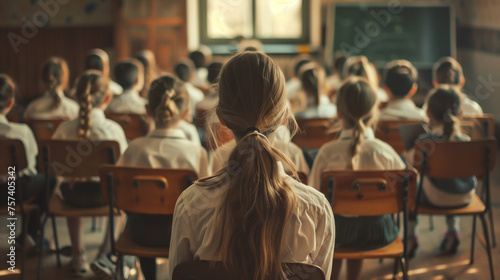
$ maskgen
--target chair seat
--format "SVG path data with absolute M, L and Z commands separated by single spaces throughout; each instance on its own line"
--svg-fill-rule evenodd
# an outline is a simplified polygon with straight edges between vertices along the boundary
M 484 204 L 477 194 L 475 194 L 470 204 L 466 206 L 461 208 L 445 209 L 433 207 L 431 206 L 423 205 L 418 208 L 418 214 L 441 215 L 464 215 L 479 214 L 485 212 L 485 206 Z
M 403 255 L 404 247 L 402 240 L 399 237 L 391 243 L 384 247 L 372 250 L 365 250 L 345 248 L 336 248 L 334 254 L 334 259 L 354 259 L 377 258 L 395 258 L 399 257 Z
M 169 256 L 169 248 L 165 247 L 148 247 L 139 245 L 132 240 L 129 230 L 126 228 L 115 243 L 115 249 L 117 253 L 124 255 L 132 255 L 142 257 L 153 258 L 157 257 L 168 258 Z
M 71 206 L 65 203 L 57 194 L 53 194 L 50 201 L 49 207 L 49 211 L 52 215 L 59 216 L 70 217 L 93 216 L 108 216 L 109 212 L 109 207 L 105 206 L 89 208 L 79 208 Z M 115 209 L 115 215 L 119 214 L 118 210 Z
M 39 206 L 29 203 L 25 203 L 23 206 L 25 213 L 29 213 L 39 208 L 37 207 Z M 0 210 L 0 216 L 5 216 L 9 215 L 9 211 L 7 207 L 2 207 Z M 21 214 L 21 210 L 19 206 L 16 206 L 15 209 L 15 213 L 17 214 Z

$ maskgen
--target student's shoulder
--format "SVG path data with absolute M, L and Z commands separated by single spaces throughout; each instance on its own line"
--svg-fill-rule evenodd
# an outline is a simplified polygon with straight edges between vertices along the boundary
M 391 146 L 387 143 L 379 139 L 375 138 L 373 139 L 369 139 L 364 141 L 365 145 L 363 145 L 363 150 L 378 155 L 393 157 L 395 154 L 397 157 L 397 153 L 392 146 Z
M 296 196 L 297 205 L 299 209 L 303 209 L 304 211 L 311 212 L 322 213 L 331 206 L 330 205 L 323 193 L 320 192 L 314 188 L 292 179 L 291 178 L 291 183 Z

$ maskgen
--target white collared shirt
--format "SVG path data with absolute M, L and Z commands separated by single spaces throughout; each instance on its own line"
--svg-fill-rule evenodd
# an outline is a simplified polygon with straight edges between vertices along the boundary
M 372 128 L 366 128 L 364 140 L 360 144 L 359 150 L 355 158 L 353 170 L 373 170 L 396 169 L 405 169 L 405 165 L 401 158 L 391 146 L 375 137 Z M 327 143 L 321 147 L 315 159 L 308 181 L 311 186 L 319 190 L 320 188 L 321 173 L 326 170 L 333 169 L 346 169 L 351 159 L 349 152 L 349 148 L 353 131 L 352 129 L 345 129 L 341 131 L 338 139 Z
M 280 173 L 291 186 L 295 193 L 297 204 L 293 211 L 289 224 L 285 226 L 282 253 L 283 262 L 307 263 L 317 265 L 325 272 L 326 279 L 330 279 L 334 249 L 335 237 L 335 224 L 330 204 L 322 194 L 312 188 L 297 181 L 286 175 L 280 162 L 277 162 Z M 181 194 L 177 201 L 174 214 L 170 248 L 169 264 L 171 277 L 174 268 L 177 264 L 188 261 L 205 260 L 220 260 L 221 258 L 216 252 L 221 235 L 221 229 L 216 222 L 216 211 L 223 201 L 228 187 L 227 182 L 218 187 L 199 186 L 195 183 Z M 227 180 L 224 177 L 220 177 L 221 181 Z M 224 172 L 221 176 L 227 176 Z
M 108 112 L 122 114 L 146 114 L 146 108 L 147 100 L 141 97 L 136 90 L 126 90 L 120 95 L 114 96 L 108 107 L 106 111 Z
M 298 146 L 291 142 L 288 142 L 275 138 L 274 143 L 274 147 L 288 157 L 295 166 L 296 170 L 304 173 L 307 175 L 309 172 L 309 168 L 305 160 L 302 150 Z M 210 155 L 209 160 L 212 172 L 214 173 L 225 167 L 227 161 L 232 151 L 236 145 L 236 141 L 234 139 L 230 141 L 225 143 L 212 153 Z
M 183 131 L 187 139 L 196 144 L 199 146 L 201 146 L 201 142 L 199 134 L 197 129 L 196 126 L 184 120 L 182 120 L 179 122 L 179 126 L 178 128 Z
M 207 154 L 203 147 L 195 144 L 186 138 L 184 132 L 179 129 L 156 129 L 144 137 L 138 138 L 131 142 L 128 148 L 116 164 L 119 165 L 132 165 L 165 168 L 185 168 L 194 170 L 198 174 L 199 178 L 209 176 Z
M 21 170 L 20 174 L 23 175 L 28 175 L 28 176 L 37 174 L 36 165 L 37 161 L 36 158 L 38 154 L 38 146 L 36 140 L 32 131 L 28 125 L 24 124 L 9 122 L 5 115 L 0 115 L 0 137 L 3 137 L 11 139 L 17 139 L 22 141 L 24 145 L 27 159 L 27 168 Z
M 309 107 L 302 111 L 295 114 L 295 117 L 299 119 L 325 118 L 332 118 L 336 116 L 337 116 L 337 109 L 336 105 L 332 103 L 328 97 L 324 95 L 323 95 L 321 96 L 320 97 L 320 102 L 319 106 L 315 107 Z
M 77 102 L 65 96 L 63 91 L 58 91 L 57 93 L 61 99 L 59 107 L 53 109 L 54 100 L 50 92 L 46 91 L 44 94 L 33 101 L 28 105 L 25 111 L 24 118 L 27 119 L 37 119 L 41 120 L 52 119 L 66 119 L 70 120 L 76 118 L 78 115 L 80 107 Z
M 205 87 L 209 87 L 210 85 L 208 81 L 207 80 L 208 73 L 208 69 L 204 67 L 203 67 L 196 69 L 195 81 L 194 79 L 193 83 L 196 87 L 197 86 L 204 88 Z
M 192 119 L 196 112 L 196 105 L 200 102 L 204 100 L 205 96 L 203 92 L 192 84 L 186 81 L 185 86 L 187 91 L 190 97 L 189 104 L 190 102 L 189 110 L 190 110 L 188 114 L 189 119 Z
M 97 140 L 113 140 L 118 142 L 120 147 L 120 153 L 123 153 L 126 149 L 128 145 L 124 132 L 121 126 L 113 120 L 107 119 L 104 113 L 101 109 L 95 108 L 90 111 L 90 139 Z M 71 121 L 65 122 L 60 125 L 55 132 L 52 138 L 54 139 L 71 140 L 75 140 L 79 138 L 78 133 L 79 120 L 78 118 Z
M 467 116 L 474 115 L 483 114 L 483 111 L 480 105 L 476 102 L 467 97 L 465 97 L 461 99 L 462 104 L 463 116 Z
M 427 118 L 424 110 L 418 108 L 412 100 L 408 99 L 400 99 L 389 102 L 388 105 L 380 112 L 380 120 L 426 120 Z

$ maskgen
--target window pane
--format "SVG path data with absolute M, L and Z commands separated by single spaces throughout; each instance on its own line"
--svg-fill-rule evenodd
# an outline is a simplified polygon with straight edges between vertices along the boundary
M 207 29 L 208 37 L 213 38 L 233 38 L 237 36 L 251 37 L 253 36 L 252 27 L 252 5 L 251 0 L 207 0 Z
M 258 38 L 300 38 L 302 34 L 302 0 L 256 0 L 256 34 Z

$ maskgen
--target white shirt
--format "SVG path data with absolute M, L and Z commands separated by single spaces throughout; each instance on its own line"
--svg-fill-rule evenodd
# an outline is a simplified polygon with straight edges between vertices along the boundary
M 207 80 L 208 73 L 208 69 L 203 67 L 196 69 L 196 74 L 195 79 L 193 83 L 196 86 L 202 87 L 202 88 L 210 86 L 208 81 Z
M 128 145 L 123 129 L 119 124 L 112 120 L 107 119 L 104 113 L 101 109 L 95 108 L 90 111 L 90 139 L 99 140 L 113 140 L 118 142 L 120 147 L 120 153 L 123 153 L 126 149 Z M 53 136 L 53 139 L 61 139 L 74 140 L 78 139 L 78 131 L 79 119 L 77 119 L 63 123 L 58 127 Z
M 405 119 L 410 120 L 426 120 L 427 118 L 424 110 L 417 107 L 413 101 L 409 99 L 398 99 L 388 103 L 388 105 L 381 111 L 379 120 L 401 120 Z
M 299 119 L 325 118 L 332 118 L 336 116 L 337 116 L 337 109 L 336 105 L 331 102 L 327 96 L 323 95 L 321 96 L 320 97 L 320 103 L 318 107 L 311 107 L 307 108 L 304 110 L 295 114 L 295 117 Z
M 286 88 L 288 99 L 292 99 L 297 97 L 302 88 L 302 86 L 299 78 L 295 77 L 291 77 L 286 83 Z
M 80 107 L 77 102 L 65 96 L 63 91 L 58 91 L 57 93 L 61 99 L 59 107 L 53 109 L 54 100 L 50 92 L 46 91 L 43 95 L 31 102 L 27 107 L 25 111 L 24 118 L 27 119 L 38 119 L 42 120 L 49 119 L 66 119 L 70 120 L 76 118 L 78 115 Z
M 116 164 L 119 165 L 130 165 L 145 166 L 167 168 L 185 168 L 194 170 L 200 178 L 205 177 L 209 175 L 207 154 L 203 147 L 194 144 L 186 138 L 184 133 L 178 129 L 156 129 L 144 137 L 138 138 L 131 142 L 128 148 Z
M 106 111 L 108 112 L 121 114 L 146 114 L 146 108 L 147 100 L 141 97 L 137 91 L 133 90 L 125 90 L 121 95 L 115 96 L 110 103 Z
M 112 80 L 110 80 L 109 87 L 111 91 L 114 95 L 119 95 L 123 93 L 123 88 L 117 83 Z
M 277 149 L 290 159 L 293 164 L 294 164 L 297 171 L 305 173 L 307 175 L 309 172 L 309 168 L 305 160 L 302 150 L 298 146 L 291 142 L 288 142 L 275 138 L 274 143 L 274 147 Z M 236 146 L 236 141 L 234 139 L 230 141 L 225 143 L 212 153 L 210 155 L 209 160 L 212 172 L 216 172 L 225 167 L 227 161 L 231 153 Z
M 27 159 L 27 168 L 21 170 L 20 174 L 23 175 L 28 175 L 28 176 L 37 174 L 36 165 L 36 158 L 38 154 L 38 146 L 32 131 L 28 125 L 24 124 L 9 122 L 5 115 L 0 115 L 0 137 L 3 137 L 11 139 L 17 139 L 22 141 L 24 146 Z M 1 175 L 4 171 L 6 175 L 7 170 L 2 170 Z
M 201 142 L 199 134 L 197 129 L 196 126 L 184 120 L 182 120 L 179 122 L 179 126 L 178 128 L 183 131 L 187 139 L 196 144 L 199 146 L 201 146 Z
M 187 82 L 185 83 L 186 89 L 190 97 L 190 100 L 189 111 L 188 115 L 190 119 L 193 117 L 196 112 L 196 105 L 203 100 L 204 100 L 205 96 L 203 92 L 201 90 L 194 86 L 190 83 Z
M 361 142 L 358 153 L 355 158 L 353 170 L 373 170 L 396 169 L 405 169 L 405 165 L 401 158 L 391 146 L 375 137 L 372 128 L 366 128 L 364 140 Z M 341 131 L 338 139 L 327 143 L 321 147 L 318 153 L 309 176 L 308 181 L 311 186 L 319 190 L 322 171 L 333 169 L 345 170 L 351 159 L 349 152 L 349 148 L 353 131 L 352 129 L 345 129 Z
M 389 100 L 389 97 L 387 93 L 383 88 L 377 87 L 376 90 L 377 95 L 379 103 L 380 102 L 385 102 Z
M 483 114 L 483 111 L 480 105 L 476 102 L 467 97 L 465 97 L 461 100 L 462 104 L 463 116 L 469 116 L 474 115 Z
M 292 187 L 296 196 L 297 206 L 294 210 L 289 224 L 285 226 L 283 253 L 283 262 L 292 262 L 313 264 L 321 267 L 326 275 L 326 279 L 330 279 L 335 238 L 335 224 L 330 204 L 322 194 L 310 187 L 302 184 L 286 175 L 280 162 L 277 162 L 280 173 Z M 205 260 L 221 260 L 220 256 L 215 255 L 221 235 L 220 229 L 215 222 L 217 209 L 224 199 L 229 184 L 224 184 L 219 187 L 207 187 L 194 184 L 183 192 L 177 200 L 174 214 L 170 248 L 169 264 L 171 277 L 174 268 L 177 264 L 188 261 Z M 220 180 L 227 180 L 222 176 Z

